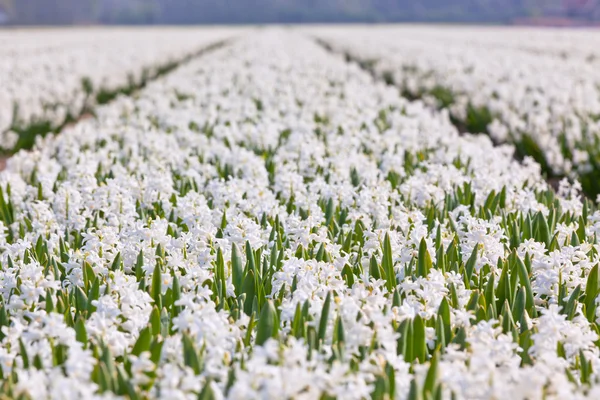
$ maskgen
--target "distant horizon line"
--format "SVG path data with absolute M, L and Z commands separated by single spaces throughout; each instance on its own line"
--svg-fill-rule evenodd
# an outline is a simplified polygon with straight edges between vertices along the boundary
M 279 26 L 302 25 L 430 25 L 453 26 L 516 27 L 563 28 L 600 28 L 600 21 L 596 22 L 583 21 L 574 19 L 545 17 L 543 18 L 516 18 L 510 21 L 444 21 L 422 20 L 390 21 L 374 21 L 370 20 L 358 21 L 341 21 L 337 20 L 327 21 L 279 21 L 257 22 L 205 22 L 183 23 L 125 23 L 83 22 L 64 24 L 44 24 L 10 23 L 0 24 L 0 29 L 39 28 L 51 28 L 114 27 L 181 27 L 204 26 L 208 27 L 229 26 Z

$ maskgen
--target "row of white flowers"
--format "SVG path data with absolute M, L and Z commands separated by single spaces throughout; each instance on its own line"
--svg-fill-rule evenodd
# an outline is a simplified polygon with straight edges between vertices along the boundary
M 600 33 L 592 31 L 562 31 L 522 29 L 518 30 L 475 28 L 401 28 L 385 27 L 379 28 L 332 29 L 328 28 L 311 31 L 335 48 L 361 61 L 378 75 L 401 88 L 406 95 L 417 97 L 436 107 L 449 109 L 454 120 L 472 133 L 487 132 L 498 143 L 515 143 L 519 153 L 534 156 L 549 175 L 579 177 L 587 194 L 594 195 L 600 194 L 600 151 L 600 49 L 591 46 L 600 40 Z
M 12 150 L 17 143 L 19 134 L 34 124 L 42 131 L 57 128 L 70 118 L 75 118 L 99 101 L 121 90 L 130 90 L 169 67 L 213 43 L 233 36 L 235 30 L 219 28 L 211 29 L 185 28 L 140 29 L 126 28 L 111 29 L 94 28 L 90 29 L 57 29 L 11 30 L 0 32 L 0 80 L 2 88 L 0 92 L 0 150 Z
M 0 177 L 0 374 L 3 394 L 35 399 L 150 398 L 179 399 L 597 399 L 600 395 L 600 360 L 597 311 L 600 214 L 577 196 L 577 188 L 563 182 L 558 193 L 552 192 L 542 178 L 539 165 L 528 158 L 522 164 L 513 159 L 511 146 L 494 147 L 488 136 L 460 135 L 447 114 L 401 98 L 396 89 L 377 82 L 357 66 L 331 55 L 309 39 L 280 30 L 254 33 L 187 65 L 148 86 L 134 98 L 123 97 L 99 110 L 97 119 L 82 122 L 58 136 L 39 140 L 35 150 L 16 154 Z

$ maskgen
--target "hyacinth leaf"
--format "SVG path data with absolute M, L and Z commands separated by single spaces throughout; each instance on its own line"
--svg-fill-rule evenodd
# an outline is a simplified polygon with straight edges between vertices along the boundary
M 578 285 L 573 291 L 569 297 L 569 298 L 562 311 L 567 317 L 569 320 L 573 318 L 575 314 L 576 308 L 576 303 L 578 299 L 581 292 L 581 285 Z
M 300 338 L 304 337 L 304 323 L 302 311 L 301 306 L 302 305 L 298 302 L 296 305 L 296 307 L 293 319 L 292 331 L 294 336 L 299 339 Z
M 545 244 L 550 247 L 551 240 L 550 229 L 547 221 L 545 216 L 539 211 L 535 218 L 534 229 L 535 235 L 535 239 Z
M 432 268 L 432 260 L 427 248 L 427 244 L 423 238 L 420 243 L 419 249 L 418 260 L 418 264 L 417 272 L 418 276 L 425 277 L 429 274 L 429 272 Z
M 161 333 L 161 319 L 160 312 L 157 306 L 154 306 L 151 313 L 150 318 L 150 325 L 152 332 L 152 333 L 155 337 Z
M 256 324 L 255 318 L 255 314 L 253 313 L 250 317 L 250 319 L 248 323 L 248 328 L 245 336 L 243 342 L 246 347 L 249 347 L 251 344 L 253 329 Z
M 429 396 L 433 397 L 434 393 L 436 393 L 437 384 L 438 378 L 438 358 L 439 356 L 436 352 L 432 357 L 430 363 L 425 379 L 423 387 L 423 393 L 425 397 Z
M 93 302 L 98 300 L 100 295 L 100 278 L 96 277 L 88 293 L 87 299 L 88 301 L 88 307 L 87 309 L 89 313 L 90 313 L 96 310 L 96 307 Z
M 110 268 L 113 271 L 117 271 L 117 270 L 121 269 L 122 263 L 122 259 L 120 251 L 115 257 Z
M 397 344 L 397 355 L 404 355 L 404 359 L 409 362 L 411 358 L 412 349 L 410 340 L 411 328 L 412 324 L 410 320 L 406 319 L 401 322 L 397 330 L 398 335 Z
M 151 295 L 157 307 L 161 307 L 162 303 L 161 299 L 162 289 L 162 276 L 159 262 L 155 267 L 152 275 L 151 290 Z
M 263 307 L 258 320 L 256 339 L 256 344 L 260 346 L 264 344 L 268 339 L 273 338 L 277 336 L 278 329 L 277 312 L 272 301 L 268 300 Z
M 231 252 L 231 266 L 232 282 L 234 286 L 236 295 L 240 296 L 242 289 L 242 285 L 244 273 L 244 269 L 242 263 L 242 261 L 239 255 L 239 251 L 235 243 L 233 242 Z
M 385 277 L 387 289 L 392 292 L 396 285 L 396 279 L 393 262 L 393 257 L 390 238 L 387 232 L 384 241 L 383 248 L 382 269 Z
M 200 374 L 202 370 L 202 362 L 200 358 L 197 350 L 191 338 L 187 335 L 183 335 L 182 339 L 183 355 L 184 364 L 192 369 L 196 375 Z
M 595 321 L 595 311 L 597 306 L 596 302 L 600 289 L 599 275 L 598 268 L 598 264 L 596 264 L 591 270 L 588 276 L 586 285 L 585 294 L 585 298 L 584 302 L 586 310 L 586 316 L 589 321 Z
M 246 274 L 242 288 L 242 294 L 245 295 L 244 310 L 245 314 L 248 315 L 252 314 L 254 299 L 255 301 L 255 281 L 254 272 L 249 269 Z
M 117 377 L 118 387 L 120 388 L 119 395 L 127 395 L 128 398 L 132 400 L 137 400 L 141 397 L 139 397 L 133 384 L 128 377 L 126 372 L 122 366 L 117 367 Z
M 139 356 L 142 352 L 150 350 L 152 339 L 152 332 L 150 327 L 147 327 L 141 330 L 137 340 L 131 352 L 134 356 Z
M 12 209 L 8 195 L 5 198 L 5 193 L 0 185 L 0 215 L 2 218 L 2 222 L 7 226 L 11 225 L 14 221 L 14 216 L 12 212 Z M 6 191 L 9 192 L 9 190 Z
M 516 296 L 512 308 L 512 313 L 514 321 L 520 321 L 526 309 L 526 297 L 525 290 L 521 285 L 517 290 Z
M 78 318 L 76 323 L 75 326 L 76 337 L 77 341 L 83 344 L 84 348 L 87 347 L 88 341 L 88 336 L 87 331 L 85 326 L 85 322 L 83 318 Z
M 90 285 L 96 280 L 96 276 L 91 265 L 90 264 L 86 262 L 84 265 L 83 271 L 84 277 L 84 287 L 89 290 Z
M 198 400 L 216 400 L 216 398 L 210 384 L 210 380 L 208 380 L 203 386 L 198 396 Z
M 437 320 L 436 318 L 435 330 L 437 342 L 439 346 L 441 349 L 445 349 L 448 343 L 447 339 L 446 330 L 442 317 L 438 315 Z
M 369 267 L 369 273 L 373 278 L 377 280 L 382 279 L 385 274 L 382 268 L 378 262 L 374 255 L 373 255 L 370 260 Z
M 477 261 L 478 257 L 479 245 L 478 243 L 474 248 L 470 256 L 465 265 L 465 285 L 468 289 L 469 288 L 471 284 L 471 279 L 473 275 Z
M 86 295 L 83 291 L 81 287 L 77 287 L 76 290 L 75 294 L 76 304 L 77 309 L 82 310 L 87 310 L 88 306 L 88 299 Z
M 410 384 L 410 387 L 407 399 L 410 400 L 423 400 L 422 392 L 419 389 L 418 385 L 415 379 L 413 379 Z
M 214 283 L 217 293 L 219 293 L 220 304 L 224 303 L 224 299 L 226 290 L 226 283 L 225 264 L 222 250 L 219 248 L 217 249 L 215 275 Z
M 502 320 L 502 327 L 504 332 L 507 333 L 511 333 L 515 327 L 515 323 L 508 300 L 505 300 L 505 302 L 503 306 L 501 314 Z
M 24 368 L 29 368 L 30 362 L 28 353 L 22 338 L 20 338 L 19 341 L 19 347 L 21 358 L 23 365 Z
M 421 363 L 425 362 L 427 358 L 427 350 L 425 328 L 425 324 L 422 318 L 418 314 L 413 321 L 413 336 L 412 340 L 413 350 L 413 357 Z
M 141 249 L 137 257 L 135 267 L 135 272 L 136 278 L 139 282 L 140 281 L 144 275 L 144 269 L 143 271 L 144 261 L 144 257 L 143 252 Z
M 525 308 L 529 314 L 535 316 L 536 314 L 534 304 L 534 299 L 533 292 L 531 286 L 529 274 L 526 266 L 521 259 L 521 258 L 515 255 L 516 263 L 517 263 L 519 280 L 520 284 L 524 287 L 525 293 L 525 298 L 526 302 L 525 304 Z
M 255 260 L 255 255 L 253 250 L 249 242 L 247 241 L 245 245 L 246 259 L 246 273 L 247 275 L 249 271 L 252 271 L 254 275 L 257 272 Z
M 322 308 L 317 337 L 318 344 L 322 343 L 325 339 L 328 323 L 331 306 L 331 292 L 329 292 L 326 297 Z
M 182 296 L 181 288 L 178 276 L 174 274 L 172 284 L 172 308 L 171 313 L 173 317 L 177 316 L 181 310 L 181 306 L 178 303 Z
M 345 333 L 343 321 L 339 316 L 336 320 L 334 331 L 333 339 L 333 343 L 341 344 L 342 346 L 345 341 Z

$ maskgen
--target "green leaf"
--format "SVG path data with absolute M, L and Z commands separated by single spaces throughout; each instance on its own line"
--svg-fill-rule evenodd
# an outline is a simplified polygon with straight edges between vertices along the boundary
M 323 306 L 320 319 L 318 333 L 317 338 L 319 347 L 325 338 L 331 305 L 331 292 L 329 292 L 326 297 Z
M 173 278 L 172 289 L 172 307 L 171 314 L 172 312 L 172 317 L 178 316 L 181 310 L 181 306 L 180 306 L 176 304 L 181 298 L 181 288 L 178 276 L 174 274 Z
M 74 328 L 76 333 L 76 340 L 84 345 L 84 348 L 87 347 L 88 339 L 87 331 L 85 326 L 85 322 L 83 318 L 79 317 L 76 323 Z
M 155 266 L 152 278 L 151 291 L 151 295 L 154 300 L 156 305 L 160 308 L 162 307 L 161 297 L 162 285 L 162 279 L 161 272 L 160 263 L 157 262 Z
M 215 394 L 214 393 L 210 385 L 211 382 L 210 379 L 205 382 L 201 391 L 198 396 L 198 400 L 216 400 Z
M 446 343 L 450 343 L 452 330 L 451 325 L 451 312 L 450 307 L 446 298 L 444 297 L 438 309 L 438 316 L 442 319 L 444 327 L 445 339 Z
M 257 272 L 256 266 L 255 262 L 254 253 L 250 244 L 247 240 L 245 245 L 247 262 L 246 273 L 250 271 L 252 271 L 255 275 Z
M 465 285 L 467 289 L 470 288 L 471 283 L 471 279 L 477 262 L 479 249 L 480 248 L 480 244 L 476 244 L 476 246 L 474 247 L 469 259 L 465 265 Z
M 334 337 L 333 338 L 333 342 L 336 343 L 344 343 L 345 341 L 345 331 L 342 319 L 339 315 L 336 321 Z
M 135 266 L 135 270 L 136 278 L 137 281 L 141 281 L 144 275 L 143 264 L 144 266 L 144 260 L 143 251 L 140 250 L 138 254 Z
M 127 395 L 129 400 L 138 400 L 139 398 L 138 394 L 136 393 L 135 388 L 122 365 L 117 366 L 117 380 L 120 391 L 117 394 L 122 396 Z
M 100 388 L 100 393 L 106 392 L 112 390 L 112 378 L 110 373 L 105 363 L 101 362 L 99 365 L 98 383 Z
M 422 394 L 418 387 L 417 383 L 415 379 L 413 379 L 412 381 L 411 379 L 410 387 L 408 395 L 407 400 L 423 400 Z
M 596 264 L 591 270 L 588 276 L 585 292 L 585 298 L 584 303 L 586 307 L 586 315 L 587 319 L 591 322 L 595 321 L 596 302 L 595 302 L 599 292 L 599 279 L 598 264 Z
M 242 288 L 242 294 L 245 295 L 244 312 L 246 315 L 250 315 L 252 312 L 253 303 L 255 300 L 256 295 L 255 294 L 255 281 L 254 272 L 250 269 L 249 269 L 244 280 Z
M 334 212 L 334 207 L 333 198 L 330 198 L 327 203 L 325 214 L 326 225 L 329 226 L 332 220 Z
M 438 343 L 440 348 L 443 349 L 446 347 L 448 343 L 446 339 L 446 331 L 443 319 L 440 315 L 438 315 L 436 321 L 435 328 L 437 343 Z
M 515 251 L 515 256 L 517 264 L 519 278 L 520 284 L 524 287 L 525 291 L 525 309 L 528 311 L 529 315 L 535 316 L 536 314 L 534 298 L 531 286 L 531 283 L 527 269 L 527 268 L 521 259 L 517 256 Z
M 502 325 L 504 333 L 511 333 L 515 327 L 515 323 L 513 318 L 508 300 L 506 300 L 503 307 L 502 312 Z
M 121 254 L 119 251 L 115 257 L 111 266 L 110 270 L 115 271 L 120 270 L 122 262 Z
M 523 314 L 524 314 L 526 306 L 526 298 L 524 286 L 520 286 L 517 291 L 515 299 L 512 310 L 513 318 L 516 321 L 520 321 Z
M 438 375 L 438 355 L 439 354 L 435 353 L 432 358 L 429 368 L 426 375 L 423 390 L 423 391 L 426 396 L 429 392 L 430 395 L 434 393 L 437 385 Z
M 24 369 L 28 369 L 30 365 L 29 361 L 29 357 L 24 343 L 22 339 L 23 338 L 19 338 L 19 352 L 22 360 L 23 366 Z
M 236 296 L 239 296 L 242 292 L 242 287 L 244 270 L 243 268 L 242 261 L 239 255 L 239 251 L 235 243 L 233 243 L 231 252 L 232 252 L 231 260 L 232 274 L 232 282 L 234 286 Z
M 418 276 L 423 277 L 427 277 L 427 276 L 432 268 L 432 262 L 431 257 L 427 248 L 427 244 L 423 236 L 420 243 L 418 257 L 417 270 Z
M 271 300 L 268 300 L 263 307 L 258 321 L 256 341 L 256 345 L 262 345 L 270 338 L 277 336 L 278 328 L 278 323 L 277 312 L 273 303 Z
M 151 355 L 150 359 L 154 364 L 158 364 L 159 361 L 162 353 L 162 348 L 165 342 L 163 341 L 159 341 L 158 338 L 154 338 L 150 349 Z
M 140 334 L 133 348 L 131 353 L 136 356 L 138 356 L 145 351 L 149 351 L 151 346 L 152 338 L 152 333 L 150 327 L 146 327 L 140 331 Z
M 86 295 L 83 291 L 81 287 L 77 286 L 75 290 L 76 304 L 76 309 L 79 311 L 86 311 L 88 308 L 88 299 Z
M 535 236 L 536 240 L 546 244 L 547 248 L 551 247 L 550 246 L 551 240 L 550 230 L 546 219 L 540 210 L 537 214 L 535 218 L 534 228 L 535 232 Z
M 385 275 L 386 283 L 389 293 L 394 292 L 393 291 L 396 286 L 396 279 L 393 262 L 393 257 L 390 238 L 387 232 L 384 239 L 383 251 L 382 268 Z
M 497 306 L 497 310 L 501 311 L 503 306 L 505 301 L 511 298 L 510 278 L 508 272 L 508 262 L 503 262 L 503 266 L 496 290 L 496 296 L 497 300 L 496 302 Z
M 373 278 L 377 280 L 381 279 L 384 274 L 375 257 L 375 255 L 372 255 L 370 259 L 369 266 L 369 273 Z
M 302 311 L 300 302 L 298 302 L 296 306 L 295 313 L 292 322 L 292 333 L 296 338 L 300 338 L 304 336 L 304 331 Z
M 160 334 L 161 332 L 161 323 L 160 312 L 157 306 L 154 306 L 152 312 L 150 316 L 150 324 L 152 331 L 152 335 L 156 336 Z
M 410 343 L 410 329 L 411 322 L 409 319 L 405 319 L 405 320 L 401 322 L 397 330 L 399 336 L 397 340 L 397 355 L 405 355 L 404 359 L 407 361 L 411 361 L 408 353 L 410 352 L 408 347 Z
M 100 281 L 98 277 L 96 277 L 88 293 L 88 305 L 87 309 L 88 313 L 92 313 L 96 310 L 96 306 L 93 305 L 93 301 L 99 299 L 100 295 Z
M 182 337 L 184 364 L 192 369 L 196 375 L 200 375 L 202 368 L 202 362 L 199 355 L 195 345 L 189 335 L 185 334 Z
M 425 363 L 427 356 L 427 348 L 426 341 L 425 324 L 421 316 L 417 314 L 413 321 L 413 357 L 421 363 Z
M 573 291 L 566 304 L 563 311 L 563 314 L 567 315 L 567 319 L 572 320 L 575 314 L 577 301 L 579 297 L 581 290 L 581 285 L 578 285 Z

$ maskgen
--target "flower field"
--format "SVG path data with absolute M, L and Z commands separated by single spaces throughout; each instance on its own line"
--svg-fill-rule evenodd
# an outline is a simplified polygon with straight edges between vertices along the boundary
M 11 152 L 32 146 L 37 136 L 60 130 L 63 126 L 76 120 L 82 115 L 93 112 L 94 106 L 108 102 L 120 94 L 129 94 L 171 69 L 218 39 L 225 40 L 233 34 L 219 29 L 118 29 L 79 29 L 75 35 L 71 30 L 28 30 L 0 32 L 0 80 L 2 87 L 0 94 L 0 152 Z
M 600 33 L 596 31 L 561 31 L 505 28 L 488 29 L 410 28 L 376 28 L 364 27 L 351 30 L 326 28 L 315 34 L 336 50 L 360 62 L 378 76 L 400 87 L 404 96 L 422 100 L 435 107 L 448 109 L 454 122 L 463 130 L 474 133 L 487 133 L 497 143 L 512 143 L 520 157 L 531 156 L 541 165 L 545 174 L 558 179 L 565 177 L 576 178 L 582 183 L 585 193 L 594 198 L 600 194 L 600 95 Z
M 35 399 L 424 399 L 600 399 L 600 245 L 600 213 L 595 202 L 581 193 L 582 162 L 552 164 L 564 177 L 555 189 L 548 181 L 548 168 L 527 153 L 515 158 L 521 142 L 491 133 L 505 122 L 499 114 L 484 128 L 489 135 L 471 134 L 458 126 L 460 99 L 441 106 L 428 90 L 437 73 L 404 76 L 403 59 L 424 63 L 440 54 L 421 43 L 418 51 L 394 49 L 387 31 L 400 28 L 308 28 L 296 29 L 201 29 L 180 49 L 165 42 L 165 54 L 212 48 L 129 94 L 123 92 L 105 105 L 94 104 L 94 117 L 79 121 L 56 135 L 37 135 L 33 149 L 12 154 L 0 178 L 0 398 Z M 552 57 L 560 71 L 564 41 L 533 37 L 530 43 L 500 39 L 491 32 L 471 44 L 530 57 Z M 582 65 L 594 64 L 593 45 L 582 46 L 568 55 Z M 527 131 L 533 142 L 550 143 L 559 137 L 550 132 Z M 160 55 L 134 66 L 163 64 Z M 477 104 L 466 90 L 451 95 Z M 419 40 L 434 43 L 437 39 L 424 33 Z M 558 112 L 548 112 L 547 130 Z M 583 110 L 576 121 L 591 123 Z M 453 88 L 455 75 L 447 75 L 446 85 Z M 551 104 L 553 91 L 539 95 Z M 487 87 L 472 94 L 485 97 Z M 468 78 L 482 85 L 478 74 Z

